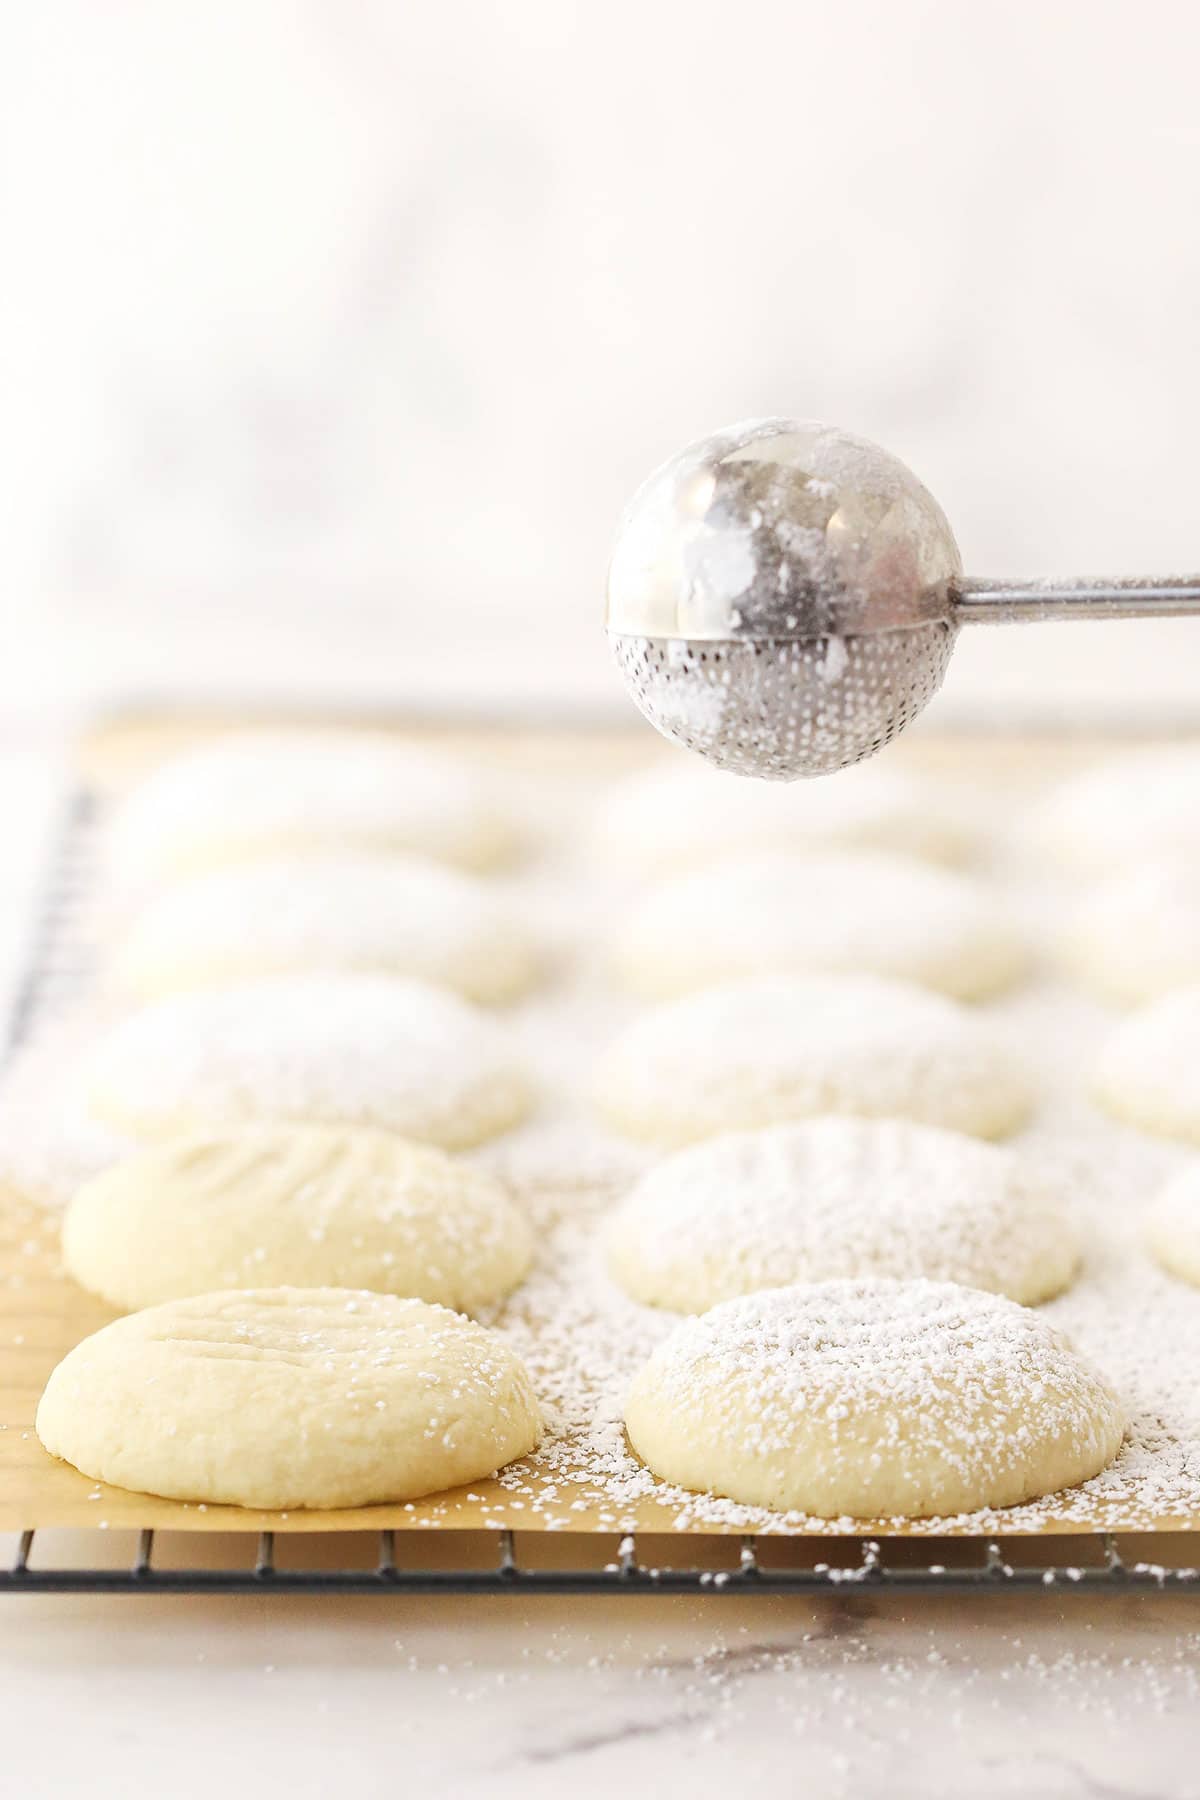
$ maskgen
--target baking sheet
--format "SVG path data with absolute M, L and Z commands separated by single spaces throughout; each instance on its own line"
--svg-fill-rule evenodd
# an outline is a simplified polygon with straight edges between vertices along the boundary
M 43 1452 L 32 1427 L 37 1401 L 50 1370 L 75 1343 L 115 1315 L 64 1276 L 57 1257 L 58 1218 L 13 1189 L 0 1189 L 0 1530 L 68 1527 L 194 1531 L 484 1530 L 680 1533 L 740 1535 L 750 1528 L 803 1536 L 845 1537 L 846 1521 L 752 1524 L 707 1519 L 650 1496 L 617 1505 L 588 1481 L 564 1484 L 552 1510 L 530 1505 L 529 1495 L 493 1479 L 414 1503 L 325 1512 L 262 1512 L 232 1507 L 185 1505 L 96 1484 Z M 579 812 L 581 795 L 647 758 L 654 748 L 643 732 L 461 730 L 408 730 L 402 735 L 468 752 L 535 784 L 547 816 L 553 816 L 555 794 L 563 817 Z M 1106 741 L 923 735 L 893 754 L 958 782 L 990 809 L 1005 806 L 1017 817 L 1035 779 L 1066 772 L 1104 747 Z M 1067 1516 L 1033 1518 L 1026 1509 L 956 1521 L 856 1522 L 858 1536 L 1078 1535 L 1090 1531 L 1200 1531 L 1200 1511 L 1155 1511 L 1099 1496 L 1077 1498 Z M 98 730 L 80 748 L 82 778 L 111 791 L 182 744 L 244 719 L 174 722 L 147 719 Z

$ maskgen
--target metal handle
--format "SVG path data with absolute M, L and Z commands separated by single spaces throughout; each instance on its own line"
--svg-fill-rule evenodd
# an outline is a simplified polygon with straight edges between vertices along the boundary
M 963 623 L 1006 623 L 1026 620 L 1121 619 L 1181 616 L 1200 612 L 1200 575 L 1176 575 L 1160 577 L 1095 577 L 1055 578 L 1027 581 L 963 577 L 955 583 L 953 593 L 956 614 Z

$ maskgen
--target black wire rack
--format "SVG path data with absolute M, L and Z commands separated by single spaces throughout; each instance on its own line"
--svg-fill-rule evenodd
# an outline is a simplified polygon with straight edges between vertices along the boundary
M 389 1531 L 331 1534 L 332 1545 L 375 1550 L 368 1566 L 310 1568 L 280 1565 L 274 1532 L 238 1534 L 247 1552 L 243 1566 L 204 1567 L 197 1561 L 160 1561 L 155 1554 L 155 1531 L 138 1532 L 132 1559 L 112 1566 L 36 1566 L 33 1555 L 37 1532 L 23 1531 L 12 1564 L 0 1571 L 0 1590 L 6 1593 L 311 1594 L 580 1594 L 759 1595 L 857 1593 L 881 1590 L 959 1593 L 1170 1590 L 1197 1586 L 1200 1568 L 1123 1557 L 1114 1533 L 1069 1540 L 1088 1560 L 1064 1563 L 1023 1560 L 994 1539 L 857 1541 L 857 1561 L 806 1560 L 821 1540 L 803 1540 L 806 1559 L 799 1567 L 769 1561 L 777 1546 L 795 1547 L 797 1540 L 740 1538 L 734 1566 L 681 1566 L 641 1554 L 634 1534 L 622 1537 L 612 1560 L 585 1565 L 595 1539 L 580 1539 L 579 1562 L 548 1568 L 524 1559 L 513 1531 L 437 1533 L 440 1541 L 461 1540 L 454 1548 L 471 1548 L 478 1566 L 463 1566 L 453 1554 L 447 1567 L 414 1566 L 397 1557 L 401 1539 L 414 1535 Z M 730 1549 L 730 1539 L 705 1539 L 719 1552 Z M 930 1559 L 930 1550 L 956 1558 L 945 1564 Z M 1046 1540 L 1034 1539 L 1029 1547 L 1044 1548 Z
M 0 1594 L 492 1594 L 847 1595 L 884 1590 L 986 1594 L 1189 1590 L 1200 1586 L 1200 1569 L 1177 1558 L 1195 1544 L 1190 1533 L 1139 1540 L 1147 1555 L 1130 1554 L 1113 1532 L 1006 1540 L 990 1537 L 876 1539 L 676 1534 L 666 1541 L 630 1533 L 613 1542 L 592 1534 L 546 1534 L 480 1530 L 424 1532 L 366 1531 L 320 1534 L 321 1566 L 296 1565 L 296 1537 L 267 1531 L 224 1534 L 139 1531 L 130 1557 L 102 1559 L 80 1562 L 74 1553 L 79 1537 L 100 1540 L 99 1531 L 62 1533 L 30 1527 L 19 1533 L 13 1560 L 0 1567 Z M 5 1056 L 24 1048 L 43 1021 L 63 1011 L 90 977 L 92 960 L 80 924 L 95 883 L 95 849 L 103 796 L 81 787 L 64 809 L 22 980 L 10 1005 Z M 434 1553 L 446 1555 L 446 1566 L 429 1566 Z M 238 1550 L 223 1561 L 230 1538 Z

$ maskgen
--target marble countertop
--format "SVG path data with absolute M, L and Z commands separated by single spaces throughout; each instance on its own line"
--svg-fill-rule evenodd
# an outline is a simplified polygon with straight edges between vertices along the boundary
M 1186 1800 L 1200 1794 L 1200 1594 L 1093 1594 L 1056 1589 L 1045 1593 L 956 1596 L 845 1592 L 816 1600 L 716 1594 L 701 1599 L 501 1597 L 0 1597 L 0 1705 L 6 1721 L 5 1790 L 26 1799 L 169 1793 L 172 1800 L 206 1800 L 220 1790 L 301 1800 L 343 1791 L 367 1800 L 408 1791 L 454 1796 L 590 1799 L 620 1791 L 714 1798 L 745 1790 L 904 1800 L 1059 1796 L 1082 1800 Z M 52 745 L 0 747 L 0 805 L 7 849 L 0 875 L 0 967 L 11 995 L 60 791 Z M 91 1543 L 72 1552 L 96 1560 Z
M 227 1791 L 314 1798 L 347 1791 L 371 1800 L 409 1790 L 447 1796 L 590 1799 L 618 1792 L 704 1797 L 746 1792 L 932 1800 L 1013 1796 L 1023 1800 L 1182 1800 L 1200 1793 L 1196 1754 L 1200 1602 L 1178 1595 L 936 1598 L 860 1594 L 812 1602 L 748 1598 L 591 1600 L 425 1599 L 4 1598 L 2 1647 L 7 1776 L 22 1797 L 168 1792 L 177 1800 Z

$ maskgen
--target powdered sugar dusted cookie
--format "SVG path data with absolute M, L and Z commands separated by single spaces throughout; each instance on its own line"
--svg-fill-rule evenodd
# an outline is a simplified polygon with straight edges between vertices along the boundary
M 1146 1228 L 1147 1243 L 1160 1264 L 1170 1273 L 1195 1286 L 1200 1286 L 1200 1162 L 1190 1162 L 1169 1181 L 1151 1209 Z
M 407 1500 L 488 1475 L 536 1446 L 541 1422 L 527 1374 L 502 1336 L 441 1307 L 364 1291 L 284 1288 L 211 1294 L 167 1303 L 122 1318 L 77 1345 L 52 1373 L 38 1408 L 36 1426 L 44 1447 L 94 1479 L 172 1499 L 265 1508 L 337 1508 Z
M 1031 1091 L 1022 1063 L 989 1022 L 947 998 L 907 984 L 862 976 L 828 976 L 756 979 L 717 987 L 651 1010 L 618 1037 L 601 1060 L 595 1083 L 596 1104 L 610 1123 L 635 1138 L 672 1148 L 728 1131 L 778 1124 L 826 1113 L 903 1118 L 987 1137 L 1003 1136 L 1021 1123 L 1030 1109 Z
M 1080 1483 L 1099 1473 L 1117 1454 L 1123 1435 L 1122 1406 L 1105 1381 L 1039 1315 L 1002 1298 L 946 1282 L 826 1281 L 732 1300 L 680 1325 L 652 1356 L 633 1384 L 624 1413 L 630 1444 L 656 1475 L 678 1485 L 744 1502 L 826 1518 L 873 1519 L 950 1515 L 1017 1504 Z
M 761 853 L 666 881 L 635 906 L 617 935 L 613 956 L 626 986 L 648 998 L 666 998 L 729 979 L 772 973 L 862 972 L 911 980 L 964 999 L 984 999 L 1011 984 L 1022 972 L 1027 958 L 1021 935 L 989 892 L 970 878 L 903 857 L 869 850 L 816 853 Z
M 121 941 L 110 966 L 114 983 L 144 998 L 279 974 L 371 970 L 423 978 L 486 1004 L 507 1001 L 522 993 L 535 978 L 536 954 L 528 932 L 487 883 L 424 859 L 350 853 L 275 859 L 211 873 L 169 888 L 140 912 Z
M 1113 1115 L 1151 1132 L 1200 1143 L 1200 985 L 1176 991 L 1134 1013 L 1111 1033 L 1101 1052 L 1095 1078 L 1096 1095 Z
M 960 1134 L 891 1120 L 830 1117 L 756 1132 L 730 1134 L 681 1150 L 650 1169 L 613 1213 L 608 1230 L 609 1261 L 616 1279 L 637 1301 L 693 1313 L 740 1295 L 801 1282 L 872 1276 L 948 1280 L 1006 1295 L 1029 1305 L 1045 1300 L 1069 1285 L 1079 1252 L 1061 1200 L 1015 1153 Z
M 369 1288 L 470 1311 L 506 1296 L 525 1274 L 534 1254 L 531 1229 L 498 1184 L 462 1160 L 384 1132 L 344 1127 L 274 1126 L 191 1135 L 145 1151 L 83 1185 L 70 1203 L 63 1222 L 63 1259 L 68 1272 L 82 1285 L 125 1311 L 216 1290 L 269 1286 Z
M 590 1199 L 615 1198 L 626 1192 L 646 1167 L 652 1154 L 627 1138 L 607 1131 L 590 1119 L 573 1116 L 548 1120 L 534 1119 L 499 1138 L 489 1141 L 472 1154 L 472 1162 L 499 1181 L 520 1204 L 532 1206 L 543 1214 L 548 1203 L 569 1212 Z
M 1154 999 L 1177 988 L 1200 982 L 1200 836 L 1196 854 L 1137 862 L 1100 883 L 1076 910 L 1062 939 L 1063 959 L 1080 980 L 1102 998 L 1129 1004 Z
M 1047 854 L 1069 869 L 1088 872 L 1125 868 L 1139 859 L 1180 853 L 1200 855 L 1200 749 L 1193 745 L 1171 745 L 1141 750 L 1105 760 L 1061 784 L 1044 802 L 1033 820 L 1033 834 Z
M 370 974 L 282 979 L 160 1001 L 121 1023 L 98 1042 L 87 1063 L 86 1082 L 91 1107 L 104 1120 L 135 1135 L 157 1138 L 214 1126 L 287 1122 L 378 1126 L 446 1148 L 469 1147 L 515 1123 L 528 1109 L 530 1094 L 523 1068 L 500 1027 L 451 994 L 419 982 Z
M 166 878 L 280 852 L 335 847 L 414 852 L 469 868 L 489 867 L 511 851 L 514 832 L 485 781 L 469 768 L 429 750 L 402 744 L 383 734 L 280 730 L 235 733 L 169 760 L 133 790 L 115 816 L 108 839 L 110 869 L 119 888 L 138 888 Z
M 7 1067 L 0 1085 L 0 1183 L 49 1208 L 62 1208 L 83 1183 L 138 1149 L 138 1141 L 97 1119 L 89 1110 L 78 1071 L 86 1057 L 87 1036 L 71 1024 L 48 1030 L 37 1042 L 21 1050 Z
M 932 782 L 878 763 L 863 763 L 826 779 L 783 783 L 747 780 L 680 755 L 660 762 L 614 786 L 602 804 L 592 834 L 596 857 L 632 870 L 664 872 L 764 850 L 861 846 L 892 850 L 938 861 L 962 861 L 974 847 L 975 837 L 963 813 Z

